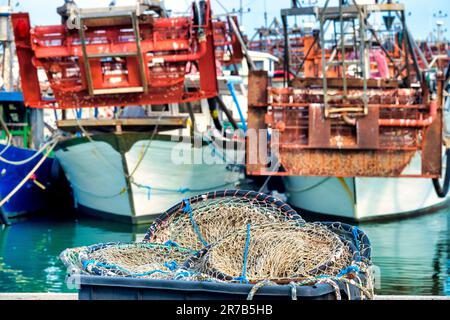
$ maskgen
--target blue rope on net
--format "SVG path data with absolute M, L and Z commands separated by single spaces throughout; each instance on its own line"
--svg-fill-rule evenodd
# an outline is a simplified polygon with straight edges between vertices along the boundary
M 354 266 L 350 266 L 343 270 L 336 276 L 338 277 L 342 277 L 350 273 L 355 272 L 353 273 L 358 273 L 360 270 L 358 266 L 352 265 Z
M 186 278 L 189 278 L 197 274 L 184 270 L 178 270 L 174 278 L 176 280 L 182 280 Z
M 189 199 L 184 199 L 183 202 L 185 206 L 183 209 L 183 212 L 189 214 L 189 217 L 192 225 L 201 243 L 206 247 L 208 246 L 208 243 L 203 239 L 196 223 L 193 216 L 193 212 L 190 204 Z
M 164 266 L 170 270 L 170 271 L 174 271 L 178 269 L 178 265 L 176 261 L 173 261 L 169 263 L 164 263 Z
M 86 270 L 87 270 L 88 266 L 92 264 L 94 264 L 97 262 L 94 260 L 87 260 L 89 261 L 84 261 L 83 264 L 83 269 Z
M 352 232 L 355 242 L 356 249 L 358 253 L 360 253 L 360 247 L 359 234 L 359 230 L 355 225 L 352 229 Z M 360 259 L 360 257 L 359 254 L 357 260 L 359 261 Z
M 179 245 L 175 242 L 171 240 L 169 240 L 163 244 L 166 246 L 171 247 L 179 247 Z
M 235 280 L 239 281 L 240 283 L 244 283 L 248 284 L 249 282 L 246 276 L 247 272 L 247 268 L 248 254 L 249 250 L 251 225 L 249 224 L 247 224 L 247 231 L 245 247 L 244 252 L 243 263 L 243 267 L 241 276 L 234 279 Z

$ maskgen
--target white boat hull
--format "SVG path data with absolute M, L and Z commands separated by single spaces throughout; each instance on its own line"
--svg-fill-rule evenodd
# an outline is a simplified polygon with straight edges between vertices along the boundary
M 287 192 L 288 202 L 296 208 L 318 215 L 324 215 L 358 221 L 380 220 L 405 217 L 437 210 L 448 205 L 450 198 L 439 198 L 436 193 L 431 179 L 413 178 L 348 178 L 326 177 L 283 177 Z M 405 170 L 405 174 L 417 174 L 420 170 L 420 162 L 414 159 Z
M 118 146 L 125 141 L 124 135 L 109 134 L 107 139 L 97 139 L 93 142 L 83 138 L 71 140 L 56 151 L 56 155 L 72 187 L 76 206 L 80 211 L 102 217 L 136 224 L 151 222 L 154 218 L 182 200 L 201 193 L 210 191 L 234 188 L 239 181 L 240 173 L 229 169 L 225 162 L 213 158 L 199 164 L 183 163 L 183 159 L 193 159 L 207 153 L 209 147 L 193 148 L 192 143 L 170 141 L 170 137 L 160 140 L 158 138 L 151 142 L 147 139 L 138 139 L 127 148 L 123 149 L 106 140 L 115 140 Z M 176 156 L 182 154 L 181 158 L 174 157 L 174 151 Z

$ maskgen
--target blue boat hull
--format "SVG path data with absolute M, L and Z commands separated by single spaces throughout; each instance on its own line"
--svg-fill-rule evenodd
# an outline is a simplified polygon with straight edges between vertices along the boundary
M 44 190 L 32 181 L 28 180 L 25 184 L 4 206 L 0 208 L 4 216 L 8 218 L 13 218 L 40 211 L 47 206 L 49 199 L 47 190 Z M 43 157 L 38 155 L 36 158 L 25 164 L 18 166 L 8 164 L 0 160 L 0 200 L 4 199 L 28 174 Z M 5 152 L 1 154 L 2 158 L 12 161 L 20 161 L 31 158 L 37 151 L 10 146 Z M 37 171 L 35 175 L 38 182 L 47 187 L 50 186 L 52 166 L 54 159 L 48 158 Z M 0 145 L 0 154 L 4 149 L 5 145 Z

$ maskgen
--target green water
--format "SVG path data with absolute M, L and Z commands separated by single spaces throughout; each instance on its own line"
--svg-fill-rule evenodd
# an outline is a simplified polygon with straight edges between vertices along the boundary
M 116 241 L 125 242 L 142 240 L 146 230 L 146 226 L 135 227 L 84 218 L 67 218 L 63 219 L 49 218 L 34 218 L 23 221 L 19 221 L 9 228 L 0 229 L 0 292 L 70 292 L 64 282 L 66 271 L 58 256 L 65 248 Z M 377 290 L 377 294 L 410 295 L 450 295 L 450 222 L 450 212 L 443 211 L 436 214 L 395 222 L 360 225 L 372 241 L 374 262 L 381 270 L 381 289 Z

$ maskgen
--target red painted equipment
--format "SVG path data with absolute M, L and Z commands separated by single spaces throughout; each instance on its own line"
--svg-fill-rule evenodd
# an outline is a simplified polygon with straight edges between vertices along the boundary
M 141 14 L 136 11 L 115 11 L 93 14 L 79 15 L 79 28 L 70 28 L 65 25 L 31 27 L 29 15 L 25 13 L 13 14 L 12 18 L 25 102 L 27 106 L 37 108 L 71 108 L 163 104 L 197 100 L 217 96 L 216 64 L 214 45 L 214 30 L 209 1 L 200 1 L 200 9 L 195 5 L 194 17 L 167 18 Z M 55 96 L 55 101 L 44 100 L 41 96 L 37 68 L 44 68 Z M 185 90 L 185 75 L 189 73 L 188 66 L 196 66 L 200 74 L 200 87 L 195 90 Z
M 358 5 L 341 5 L 337 7 L 306 7 L 281 10 L 285 33 L 285 47 L 289 48 L 287 17 L 317 14 L 321 32 L 304 37 L 304 51 L 301 71 L 297 69 L 298 62 L 289 49 L 285 51 L 285 87 L 273 87 L 266 73 L 252 72 L 249 81 L 249 95 L 247 159 L 247 173 L 253 175 L 356 177 L 408 177 L 439 178 L 442 172 L 443 126 L 442 106 L 443 102 L 444 78 L 442 72 L 420 69 L 413 40 L 406 27 L 404 6 L 400 4 Z M 381 13 L 397 12 L 404 31 L 402 38 L 393 32 L 381 39 L 370 25 L 369 16 Z M 334 23 L 336 31 L 332 40 L 328 40 L 324 30 L 327 22 Z M 267 148 L 262 148 L 267 143 L 266 134 L 253 134 L 262 130 L 271 130 L 272 137 Z M 390 43 L 395 45 L 386 47 Z
M 221 64 L 226 66 L 240 63 L 244 57 L 242 46 L 236 34 L 233 30 L 230 19 L 233 19 L 235 26 L 239 26 L 238 21 L 236 16 L 231 16 L 227 18 L 227 21 L 213 21 L 214 33 L 214 41 L 216 52 L 216 57 L 220 62 Z

